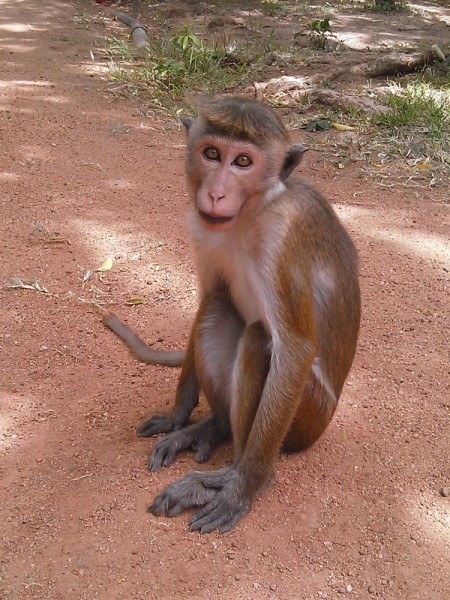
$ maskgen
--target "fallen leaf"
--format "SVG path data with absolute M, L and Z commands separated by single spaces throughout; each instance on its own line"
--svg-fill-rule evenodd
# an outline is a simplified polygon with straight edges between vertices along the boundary
M 344 124 L 333 122 L 330 125 L 338 131 L 355 131 L 356 129 L 355 127 L 349 126 Z
M 97 272 L 103 272 L 111 270 L 111 269 L 113 265 L 113 260 L 109 257 L 102 263 L 103 264 L 96 269 L 94 270 Z
M 146 304 L 146 299 L 142 297 L 134 297 L 125 301 L 125 304 L 128 305 L 135 305 Z

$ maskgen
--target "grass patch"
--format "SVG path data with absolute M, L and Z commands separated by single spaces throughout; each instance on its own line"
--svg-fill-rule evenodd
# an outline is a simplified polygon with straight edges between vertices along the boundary
M 191 91 L 210 94 L 247 84 L 251 74 L 255 72 L 262 59 L 263 53 L 250 52 L 248 48 L 236 48 L 225 39 L 209 45 L 185 26 L 182 30 L 169 37 L 163 34 L 159 36 L 152 33 L 149 47 L 139 56 L 129 44 L 116 39 L 109 40 L 107 48 L 111 58 L 110 69 L 112 78 L 118 82 L 130 84 L 134 91 L 138 90 L 151 98 L 152 103 L 167 109 L 176 109 Z
M 366 10 L 382 13 L 405 12 L 409 12 L 410 10 L 408 3 L 404 0 L 368 0 L 365 6 Z
M 447 74 L 446 84 L 436 83 L 436 75 L 428 73 L 416 79 L 403 83 L 392 83 L 381 99 L 390 107 L 387 113 L 376 113 L 371 118 L 371 123 L 375 128 L 375 139 L 379 144 L 383 143 L 385 156 L 392 158 L 400 158 L 428 173 L 430 181 L 437 183 L 447 180 L 450 174 L 450 85 Z

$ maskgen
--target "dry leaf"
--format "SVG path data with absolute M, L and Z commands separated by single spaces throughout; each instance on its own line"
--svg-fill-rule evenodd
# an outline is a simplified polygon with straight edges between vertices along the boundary
M 39 285 L 38 281 L 35 279 L 29 282 L 24 281 L 18 277 L 13 277 L 10 282 L 4 285 L 5 288 L 11 289 L 15 289 L 19 288 L 22 289 L 26 289 L 40 292 L 44 293 L 48 293 L 47 289 L 43 286 Z
M 333 128 L 334 128 L 338 131 L 355 131 L 356 129 L 355 127 L 349 126 L 344 124 L 333 122 L 331 124 Z
M 125 301 L 125 304 L 128 305 L 135 305 L 146 304 L 146 299 L 142 297 L 134 297 Z
M 102 264 L 102 265 L 98 267 L 95 271 L 98 272 L 103 272 L 111 270 L 112 266 L 113 266 L 113 262 L 112 258 L 108 257 Z

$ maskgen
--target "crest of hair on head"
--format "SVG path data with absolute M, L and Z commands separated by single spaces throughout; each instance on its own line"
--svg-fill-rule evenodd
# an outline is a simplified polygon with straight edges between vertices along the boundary
M 217 135 L 241 141 L 249 141 L 255 145 L 261 145 L 271 140 L 277 139 L 290 144 L 290 137 L 279 117 L 267 106 L 256 101 L 234 96 L 223 96 L 218 98 L 204 99 L 196 103 L 199 116 L 203 119 L 206 130 L 205 134 Z

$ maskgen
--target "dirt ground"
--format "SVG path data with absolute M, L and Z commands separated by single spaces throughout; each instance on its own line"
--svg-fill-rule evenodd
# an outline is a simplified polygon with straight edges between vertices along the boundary
M 301 170 L 330 199 L 355 240 L 360 253 L 363 317 L 358 353 L 333 422 L 319 442 L 305 454 L 280 456 L 275 482 L 231 533 L 202 535 L 188 532 L 187 517 L 154 518 L 145 509 L 164 486 L 196 467 L 191 452 L 178 457 L 170 468 L 151 474 L 146 466 L 154 441 L 137 439 L 134 427 L 150 414 L 167 410 L 173 400 L 178 371 L 140 365 L 102 324 L 93 300 L 113 309 L 156 347 L 183 347 L 196 306 L 196 283 L 184 220 L 188 200 L 183 174 L 184 136 L 175 122 L 160 116 L 144 117 L 135 101 L 111 97 L 106 82 L 91 72 L 89 50 L 94 38 L 105 35 L 102 27 L 81 28 L 73 19 L 81 7 L 95 15 L 100 8 L 89 2 L 1 0 L 0 25 L 0 191 L 0 475 L 0 598 L 5 599 L 130 599 L 227 598 L 246 599 L 381 598 L 387 600 L 450 599 L 450 498 L 444 495 L 450 484 L 450 363 L 449 359 L 450 221 L 449 188 L 382 188 L 363 176 L 357 164 L 338 169 L 309 153 Z M 230 444 L 216 451 L 205 469 L 224 465 L 232 459 Z M 90 274 L 108 257 L 115 261 L 110 272 Z M 34 289 L 5 288 L 19 277 Z M 127 299 L 145 297 L 147 305 L 127 306 Z M 202 402 L 197 415 L 208 412 Z

